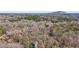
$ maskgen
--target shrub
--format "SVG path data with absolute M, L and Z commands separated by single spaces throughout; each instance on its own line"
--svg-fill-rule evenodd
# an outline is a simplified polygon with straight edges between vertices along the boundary
M 4 27 L 2 26 L 0 26 L 0 36 L 6 33 L 6 31 Z
M 65 22 L 67 23 L 62 24 L 64 23 L 59 24 L 57 23 L 53 24 L 53 25 L 50 29 L 50 33 L 49 33 L 51 36 L 57 34 L 63 34 L 67 32 L 70 32 L 71 31 L 75 33 L 75 32 L 79 31 L 79 24 L 74 22 Z
M 25 18 L 29 20 L 39 21 L 40 17 L 41 16 L 38 16 L 34 15 L 36 16 L 30 15 L 29 15 Z

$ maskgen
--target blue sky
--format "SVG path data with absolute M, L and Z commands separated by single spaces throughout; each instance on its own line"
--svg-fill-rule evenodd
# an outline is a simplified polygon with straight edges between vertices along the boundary
M 31 12 L 29 11 L 34 12 L 38 13 L 37 12 L 39 11 L 40 12 L 45 12 L 49 11 L 47 12 L 56 11 L 61 11 L 74 12 L 78 12 L 79 10 L 79 6 L 78 8 L 79 2 L 79 0 L 0 0 L 0 12 L 10 12 L 8 11 L 12 12 L 16 12 L 14 11 L 18 12 L 16 11 L 21 12 Z

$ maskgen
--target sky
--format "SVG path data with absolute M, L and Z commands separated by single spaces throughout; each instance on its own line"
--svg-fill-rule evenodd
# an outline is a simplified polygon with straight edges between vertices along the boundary
M 79 12 L 79 6 L 78 8 L 79 4 L 79 0 L 0 0 L 0 12 L 37 12 L 35 13 L 40 12 L 48 12 L 57 11 L 61 11 L 74 12 Z

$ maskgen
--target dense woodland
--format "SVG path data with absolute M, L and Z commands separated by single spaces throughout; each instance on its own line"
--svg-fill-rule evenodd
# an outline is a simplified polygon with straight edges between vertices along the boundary
M 75 48 L 79 47 L 79 22 L 78 18 L 74 17 L 66 16 L 47 16 L 31 15 L 27 15 L 23 14 L 25 15 L 0 15 L 0 48 Z

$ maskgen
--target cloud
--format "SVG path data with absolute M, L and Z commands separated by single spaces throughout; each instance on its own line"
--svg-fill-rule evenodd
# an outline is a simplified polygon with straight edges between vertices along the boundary
M 0 11 L 60 11 L 58 10 L 65 11 L 78 11 L 79 9 L 78 5 L 79 5 L 78 1 L 79 2 L 78 0 L 0 0 Z

